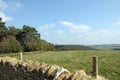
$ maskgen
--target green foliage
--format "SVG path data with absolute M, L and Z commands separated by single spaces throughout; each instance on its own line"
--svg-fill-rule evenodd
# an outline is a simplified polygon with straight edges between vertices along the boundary
M 14 38 L 16 37 L 10 36 L 6 38 L 4 38 L 4 40 L 0 42 L 0 53 L 5 53 L 18 52 L 22 51 L 22 47 L 19 42 Z
M 25 36 L 30 36 L 32 38 L 36 39 L 40 39 L 40 35 L 34 27 L 26 26 L 28 25 L 23 25 L 23 28 L 22 29 L 25 34 Z
M 15 28 L 15 26 L 11 26 L 9 27 L 8 28 L 8 32 L 7 30 L 8 34 L 9 35 L 16 36 L 20 30 L 20 29 Z
M 18 29 L 14 27 L 16 26 L 9 26 L 8 29 L 5 25 L 5 23 L 0 21 L 0 48 L 1 46 L 0 50 L 1 54 L 3 51 L 4 53 L 9 52 L 17 52 L 22 50 L 23 48 L 23 51 L 32 51 L 47 50 L 53 50 L 54 46 L 53 44 L 46 42 L 48 41 L 42 40 L 40 38 L 40 33 L 38 33 L 38 31 L 33 27 L 27 25 L 23 25 L 23 28 L 22 29 Z
M 27 44 L 27 51 L 40 51 L 38 50 L 46 51 L 53 50 L 54 49 L 54 45 L 45 41 L 46 40 L 34 40 L 36 41 L 30 42 Z
M 43 50 L 47 50 L 45 51 L 49 50 L 53 50 L 54 49 L 54 45 L 50 43 L 45 41 L 46 40 L 41 40 L 42 51 Z
M 95 50 L 95 49 L 88 46 L 80 45 L 55 45 L 55 50 Z
M 5 23 L 0 21 L 0 42 L 5 36 L 6 38 L 7 32 L 7 26 L 6 28 Z
M 34 42 L 29 42 L 26 46 L 26 50 L 29 51 L 37 51 L 42 50 L 40 43 L 40 41 L 32 41 Z
M 52 44 L 47 42 L 48 41 L 42 40 L 40 39 L 40 35 L 35 28 L 25 25 L 24 25 L 21 31 L 17 36 L 18 36 L 18 40 L 19 40 L 24 49 L 24 51 L 33 51 L 46 50 L 53 50 L 50 48 L 54 48 L 50 46 L 55 46 L 53 45 Z
M 89 46 L 92 47 L 96 49 L 105 50 L 120 50 L 120 44 L 104 44 L 100 45 L 93 45 Z
M 40 35 L 35 28 L 25 25 L 24 25 L 22 29 L 21 36 L 22 34 L 21 38 L 22 36 L 22 40 L 20 40 L 21 43 L 24 48 L 25 51 L 35 51 L 37 46 L 37 42 L 41 41 L 40 40 Z

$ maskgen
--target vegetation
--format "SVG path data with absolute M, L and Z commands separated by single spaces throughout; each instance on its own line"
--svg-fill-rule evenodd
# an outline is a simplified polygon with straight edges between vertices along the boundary
M 2 53 L 6 53 L 10 52 L 8 53 L 15 52 L 19 52 L 23 50 L 22 46 L 20 45 L 19 41 L 16 40 L 15 37 L 11 36 L 9 36 L 5 38 L 0 42 L 0 52 Z
M 55 45 L 55 49 L 58 50 L 95 50 L 95 49 L 87 46 L 81 45 Z
M 63 67 L 73 72 L 73 71 L 77 70 L 81 70 L 82 69 L 86 71 L 87 73 L 91 75 L 92 71 L 92 58 L 94 55 L 98 56 L 99 60 L 99 75 L 101 75 L 109 79 L 110 80 L 120 80 L 120 63 L 119 65 L 120 59 L 120 51 L 102 51 L 96 50 L 98 51 L 92 50 L 81 50 L 83 51 L 79 50 L 81 51 L 56 51 L 40 52 L 30 52 L 30 53 L 28 52 L 23 54 L 23 58 L 26 59 L 28 59 L 36 61 L 36 60 L 40 62 L 41 63 L 46 63 L 50 64 L 55 65 L 55 64 Z M 19 58 L 19 54 L 14 53 L 12 54 L 1 54 L 0 56 L 7 56 Z
M 22 29 L 18 29 L 14 27 L 16 26 L 9 26 L 8 28 L 6 27 L 4 22 L 1 21 L 1 18 L 0 21 L 0 53 L 6 53 L 13 52 L 28 51 L 33 51 L 48 50 L 52 50 L 54 49 L 54 45 L 46 41 L 41 39 L 40 37 L 40 33 L 38 33 L 38 31 L 33 27 L 27 25 L 23 25 Z
M 73 71 L 82 69 L 86 71 L 87 73 L 91 75 L 92 73 L 92 57 L 95 55 L 99 57 L 99 74 L 109 79 L 110 80 L 120 80 L 120 63 L 119 65 L 120 59 L 120 45 L 97 45 L 93 46 L 75 45 L 55 45 L 55 48 L 53 44 L 41 39 L 40 37 L 40 33 L 33 27 L 27 25 L 23 25 L 22 29 L 19 29 L 14 26 L 12 26 L 6 27 L 4 22 L 1 21 L 1 18 L 0 20 L 0 53 L 13 53 L 11 54 L 0 54 L 0 56 L 7 56 L 19 58 L 19 54 L 16 54 L 17 52 L 24 51 L 28 53 L 24 53 L 23 58 L 26 59 L 36 60 L 42 62 L 40 63 L 45 63 L 52 64 L 52 65 L 56 64 L 65 68 L 73 72 Z M 101 51 L 97 49 L 104 49 L 104 51 Z M 47 50 L 53 50 L 55 49 L 57 51 L 50 51 Z M 39 51 L 37 52 L 29 52 L 31 51 Z M 44 51 L 48 51 L 47 53 Z M 65 51 L 62 51 L 63 50 Z M 109 51 L 106 51 L 107 50 Z
M 95 49 L 106 50 L 120 50 L 120 44 L 104 44 L 100 45 L 92 45 L 88 47 L 90 47 Z

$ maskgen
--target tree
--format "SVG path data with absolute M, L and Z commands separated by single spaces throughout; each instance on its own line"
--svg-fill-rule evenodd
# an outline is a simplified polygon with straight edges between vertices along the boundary
M 9 26 L 8 29 L 8 35 L 15 36 L 16 37 L 20 30 L 20 29 L 15 28 L 15 26 Z
M 16 37 L 17 37 L 17 41 L 18 39 L 19 41 L 23 47 L 25 51 L 27 51 L 29 50 L 28 47 L 29 49 L 28 44 L 30 47 L 31 44 L 34 45 L 33 48 L 35 46 L 36 42 L 36 41 L 40 40 L 40 35 L 34 27 L 26 26 L 28 25 L 23 25 L 23 26 L 22 30 L 19 31 Z
M 2 22 L 2 20 L 0 17 L 0 52 L 6 52 L 4 53 L 9 52 L 17 52 L 22 50 L 27 51 L 32 51 L 47 50 L 53 50 L 54 46 L 53 44 L 49 43 L 46 41 L 41 39 L 40 37 L 40 33 L 38 33 L 38 31 L 33 27 L 27 25 L 23 25 L 22 29 L 18 29 L 14 26 L 9 26 L 8 29 L 5 25 L 5 22 Z
M 49 50 L 54 50 L 54 45 L 53 44 L 48 42 L 44 40 L 41 40 L 41 44 L 40 45 L 42 46 L 42 50 L 48 51 Z
M 5 22 L 2 22 L 2 18 L 0 18 L 0 41 L 2 41 L 4 37 L 8 36 L 7 35 L 7 27 L 5 26 Z

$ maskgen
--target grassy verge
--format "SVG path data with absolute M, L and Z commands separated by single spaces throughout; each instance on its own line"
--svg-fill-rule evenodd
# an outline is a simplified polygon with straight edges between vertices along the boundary
M 76 70 L 81 70 L 81 69 L 85 70 L 88 74 L 91 74 L 92 70 L 92 57 L 95 55 L 99 57 L 99 74 L 109 79 L 110 80 L 120 80 L 120 51 L 89 51 L 85 50 L 87 51 L 59 51 L 51 52 L 53 51 L 43 52 L 38 52 L 24 53 L 23 56 L 24 59 L 28 59 L 36 61 L 36 60 L 40 62 L 41 63 L 46 63 L 50 64 L 55 65 L 55 64 L 63 67 L 67 69 L 72 72 Z M 14 54 L 3 54 L 5 55 L 1 54 L 0 56 L 7 56 L 19 58 L 19 54 L 12 53 Z

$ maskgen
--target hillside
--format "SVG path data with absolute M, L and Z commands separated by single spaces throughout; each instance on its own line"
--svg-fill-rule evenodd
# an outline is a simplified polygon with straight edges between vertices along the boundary
M 120 50 L 120 44 L 103 44 L 101 45 L 93 45 L 89 46 L 89 47 L 102 50 Z
M 55 50 L 120 50 L 120 44 L 101 44 L 99 45 L 55 45 Z
M 88 47 L 90 46 L 80 45 L 55 45 L 55 49 L 58 50 L 93 50 L 95 48 Z

